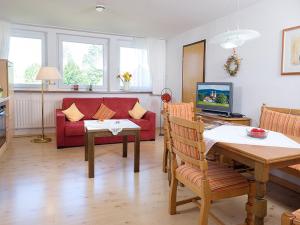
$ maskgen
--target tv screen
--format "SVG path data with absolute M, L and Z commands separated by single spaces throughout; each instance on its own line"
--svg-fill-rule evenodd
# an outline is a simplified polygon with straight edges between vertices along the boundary
M 232 83 L 223 83 L 211 82 L 207 82 L 205 83 L 197 83 L 196 94 L 197 98 L 196 99 L 196 104 L 197 108 L 201 108 L 204 111 L 209 111 L 227 113 L 231 113 L 232 111 L 232 96 L 233 92 L 232 87 Z

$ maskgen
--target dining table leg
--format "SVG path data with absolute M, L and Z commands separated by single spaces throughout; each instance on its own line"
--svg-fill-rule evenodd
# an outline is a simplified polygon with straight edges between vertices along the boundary
M 140 133 L 139 129 L 136 133 L 135 137 L 134 150 L 134 173 L 139 172 L 140 162 Z
M 255 170 L 256 190 L 255 210 L 254 212 L 255 216 L 255 225 L 264 225 L 264 220 L 267 215 L 267 200 L 265 199 L 266 191 L 266 185 L 269 179 L 269 167 L 263 164 L 257 163 L 255 165 Z
M 123 158 L 126 158 L 127 157 L 128 145 L 128 136 L 126 135 L 124 136 L 123 137 Z
M 88 168 L 89 178 L 94 178 L 94 135 L 90 133 L 88 133 Z

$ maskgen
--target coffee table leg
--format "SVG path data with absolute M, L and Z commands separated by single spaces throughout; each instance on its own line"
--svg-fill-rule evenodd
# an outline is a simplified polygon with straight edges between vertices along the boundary
M 85 138 L 84 136 L 85 140 L 85 161 L 88 161 L 88 138 L 87 131 L 85 131 Z
M 88 166 L 89 178 L 94 178 L 94 135 L 92 134 L 88 134 Z
M 139 172 L 140 160 L 140 131 L 137 131 L 135 137 L 134 152 L 134 172 Z
M 128 136 L 123 136 L 123 158 L 126 158 L 127 156 L 128 142 Z

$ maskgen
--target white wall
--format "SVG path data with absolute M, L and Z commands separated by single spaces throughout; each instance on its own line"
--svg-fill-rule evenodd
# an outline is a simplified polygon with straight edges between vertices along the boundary
M 219 19 L 203 26 L 188 31 L 170 39 L 167 42 L 167 71 L 166 86 L 170 88 L 174 91 L 176 100 L 181 100 L 182 66 L 182 46 L 194 42 L 205 39 L 209 40 L 215 35 L 230 29 L 235 29 L 237 25 L 236 20 L 239 20 L 241 29 L 245 28 L 257 30 L 262 34 L 261 38 L 247 43 L 238 50 L 239 55 L 243 58 L 240 71 L 237 77 L 229 77 L 223 69 L 224 64 L 231 51 L 222 49 L 221 47 L 207 43 L 206 62 L 206 81 L 222 81 L 234 83 L 234 111 L 242 113 L 254 119 L 254 125 L 257 125 L 260 112 L 260 106 L 264 103 L 275 106 L 300 108 L 300 76 L 281 76 L 281 33 L 284 28 L 300 25 L 300 0 L 262 0 L 262 1 L 233 15 Z

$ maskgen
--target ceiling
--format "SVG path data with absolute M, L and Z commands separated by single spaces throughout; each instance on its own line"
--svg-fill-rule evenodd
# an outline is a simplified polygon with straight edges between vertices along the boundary
M 0 17 L 11 22 L 17 23 L 61 27 L 65 28 L 116 34 L 120 34 L 134 36 L 147 36 L 165 38 L 172 36 L 229 14 L 235 11 L 237 2 L 236 0 L 184 0 L 186 1 L 165 0 L 64 0 L 0 0 L 1 5 L 0 10 Z M 242 9 L 260 0 L 240 0 Z M 104 4 L 107 8 L 104 12 L 100 13 L 96 12 L 95 7 L 96 4 Z

